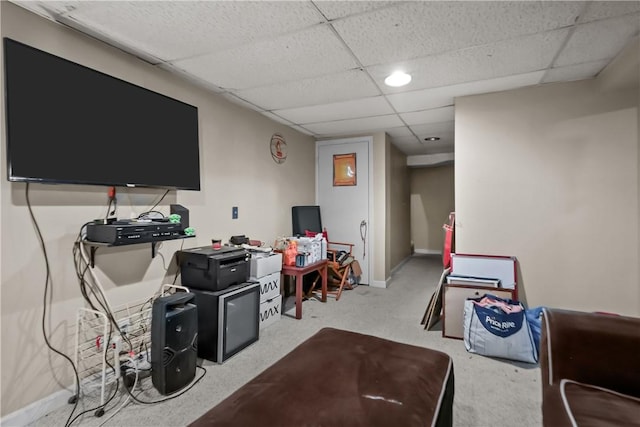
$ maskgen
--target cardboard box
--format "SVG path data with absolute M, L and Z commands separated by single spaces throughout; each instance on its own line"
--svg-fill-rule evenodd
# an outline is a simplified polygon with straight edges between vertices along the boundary
M 258 279 L 273 273 L 282 271 L 282 253 L 274 252 L 272 253 L 252 253 L 252 256 L 250 260 L 250 279 Z
M 281 294 L 280 289 L 280 283 L 281 277 L 280 272 L 276 272 L 260 278 L 251 280 L 259 283 L 260 291 L 260 303 L 273 298 Z
M 297 238 L 291 238 L 296 241 L 297 245 L 298 254 L 302 254 L 305 255 L 305 262 L 300 266 L 305 266 L 319 261 L 321 260 L 322 252 L 322 242 L 319 238 L 302 237 Z
M 281 319 L 282 303 L 282 297 L 283 296 L 279 295 L 271 299 L 265 301 L 260 304 L 259 320 L 260 320 L 259 328 L 262 329 L 276 322 Z

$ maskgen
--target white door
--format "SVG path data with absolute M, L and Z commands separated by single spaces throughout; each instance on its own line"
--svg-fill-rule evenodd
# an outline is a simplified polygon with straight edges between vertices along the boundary
M 327 230 L 330 241 L 353 243 L 355 259 L 359 262 L 362 272 L 360 284 L 369 284 L 371 260 L 369 241 L 372 228 L 370 222 L 370 205 L 372 201 L 372 190 L 369 180 L 372 151 L 372 138 L 350 138 L 340 140 L 320 141 L 316 142 L 317 166 L 316 195 L 316 203 L 320 206 L 322 224 Z

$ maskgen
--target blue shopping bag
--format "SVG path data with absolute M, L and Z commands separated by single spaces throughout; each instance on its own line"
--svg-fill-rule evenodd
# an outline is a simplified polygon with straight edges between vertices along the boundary
M 525 311 L 526 318 L 531 330 L 535 344 L 536 350 L 539 354 L 540 339 L 541 335 L 541 324 L 543 311 L 545 308 L 544 306 L 540 306 L 529 309 Z
M 526 316 L 526 310 L 520 302 L 513 300 L 500 298 L 490 294 L 486 294 L 479 298 L 471 298 L 466 300 L 464 306 L 464 339 L 465 347 L 468 352 L 493 357 L 497 357 L 530 363 L 538 363 L 538 351 L 534 341 L 533 334 Z

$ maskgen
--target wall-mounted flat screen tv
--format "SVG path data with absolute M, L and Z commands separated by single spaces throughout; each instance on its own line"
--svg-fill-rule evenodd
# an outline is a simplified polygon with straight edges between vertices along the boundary
M 172 189 L 200 190 L 198 111 L 196 107 L 51 54 L 8 38 L 4 38 L 5 101 L 8 180 L 15 181 L 122 186 L 158 187 Z

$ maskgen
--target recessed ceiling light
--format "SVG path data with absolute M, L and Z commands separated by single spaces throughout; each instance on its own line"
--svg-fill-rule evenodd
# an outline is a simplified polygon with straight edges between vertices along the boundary
M 411 75 L 405 73 L 401 71 L 396 71 L 384 79 L 386 85 L 394 87 L 398 87 L 403 86 L 409 83 L 412 79 Z
M 440 140 L 440 137 L 427 137 L 423 139 L 426 141 L 436 141 Z

